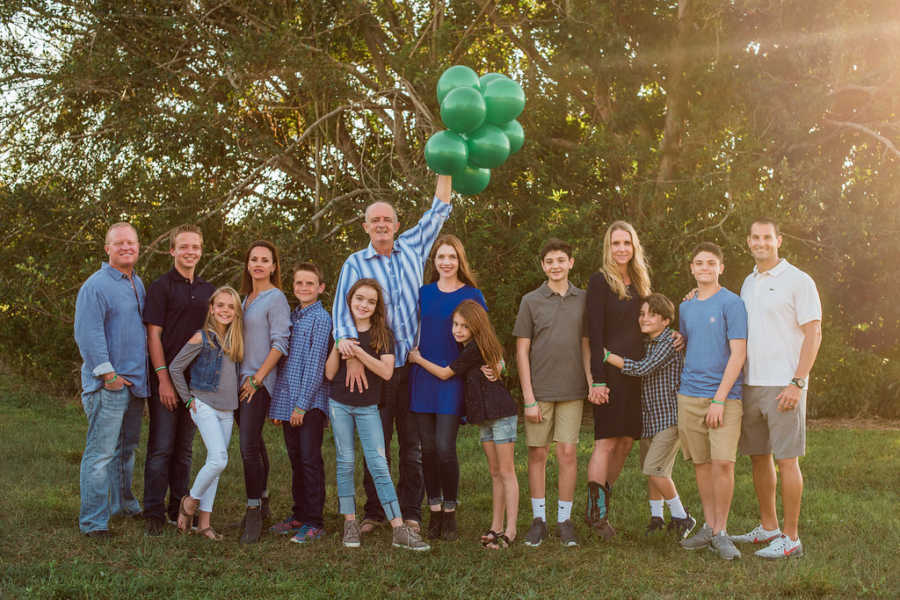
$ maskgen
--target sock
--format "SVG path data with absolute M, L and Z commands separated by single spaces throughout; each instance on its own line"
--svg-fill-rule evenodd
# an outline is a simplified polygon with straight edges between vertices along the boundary
M 573 501 L 566 501 L 558 500 L 558 523 L 562 523 L 570 519 L 573 505 Z
M 539 518 L 546 522 L 546 506 L 545 498 L 531 498 L 533 514 L 533 518 Z
M 663 500 L 655 500 L 651 499 L 649 501 L 651 513 L 651 517 L 657 517 L 662 519 L 664 514 L 663 511 Z
M 247 506 L 250 507 L 260 507 L 261 503 L 261 499 L 248 499 L 247 502 Z
M 669 509 L 671 517 L 681 519 L 688 517 L 680 500 L 680 498 L 677 494 L 671 499 L 664 500 Z

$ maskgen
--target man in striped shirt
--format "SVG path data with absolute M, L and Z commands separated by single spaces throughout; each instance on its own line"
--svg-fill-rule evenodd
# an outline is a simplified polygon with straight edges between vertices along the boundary
M 452 208 L 450 204 L 451 176 L 438 176 L 433 204 L 416 225 L 395 238 L 400 226 L 392 204 L 379 200 L 366 208 L 363 226 L 370 239 L 370 244 L 364 249 L 350 255 L 342 266 L 337 285 L 333 309 L 334 335 L 338 349 L 347 359 L 347 383 L 351 390 L 359 386 L 368 387 L 362 363 L 352 358 L 350 341 L 358 337 L 346 298 L 347 290 L 361 278 L 374 278 L 382 287 L 389 325 L 394 337 L 395 370 L 392 377 L 383 388 L 380 410 L 389 464 L 390 460 L 390 443 L 396 422 L 399 447 L 399 478 L 397 489 L 401 512 L 407 525 L 418 531 L 421 520 L 421 504 L 424 497 L 424 484 L 418 435 L 413 416 L 409 411 L 409 398 L 407 354 L 414 345 L 418 326 L 418 308 L 419 290 L 423 281 L 424 268 L 429 252 Z M 365 468 L 364 483 L 367 498 L 361 533 L 371 532 L 385 517 L 369 472 Z

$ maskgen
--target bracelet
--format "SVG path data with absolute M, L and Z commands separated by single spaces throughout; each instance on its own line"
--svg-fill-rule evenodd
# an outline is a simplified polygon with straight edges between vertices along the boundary
M 606 363 L 611 353 L 609 350 L 605 350 L 603 361 L 605 363 Z
M 296 407 L 293 409 L 293 413 L 301 415 L 305 415 L 306 411 L 305 410 L 298 407 Z
M 535 401 L 529 404 L 524 404 L 523 407 L 526 408 L 532 408 L 538 405 L 538 403 L 535 399 Z
M 195 398 L 192 395 L 187 401 L 185 404 L 186 408 L 190 408 L 190 407 L 192 403 Z
M 105 380 L 103 385 L 106 385 L 111 383 L 115 381 L 118 377 L 117 373 L 115 373 L 113 377 L 111 379 Z
M 592 388 L 601 387 L 605 387 L 608 385 L 605 383 L 592 383 L 591 386 Z
M 258 390 L 259 386 L 252 375 L 249 377 L 249 381 L 254 390 Z
M 167 366 L 165 365 L 163 365 L 154 369 L 155 373 L 157 373 L 163 370 L 167 370 Z
M 725 403 L 726 402 L 713 399 L 712 398 L 711 403 L 725 406 Z

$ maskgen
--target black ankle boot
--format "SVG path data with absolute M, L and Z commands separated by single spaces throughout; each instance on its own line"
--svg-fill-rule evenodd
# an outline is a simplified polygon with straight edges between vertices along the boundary
M 444 512 L 442 517 L 441 528 L 441 538 L 446 541 L 454 541 L 458 539 L 457 525 L 456 520 L 456 511 Z
M 259 507 L 248 507 L 245 514 L 244 523 L 244 530 L 240 540 L 240 544 L 248 544 L 257 543 L 260 538 L 262 530 L 262 524 L 261 511 Z
M 440 510 L 431 510 L 427 531 L 427 537 L 430 539 L 436 539 L 441 537 L 443 517 L 444 513 Z

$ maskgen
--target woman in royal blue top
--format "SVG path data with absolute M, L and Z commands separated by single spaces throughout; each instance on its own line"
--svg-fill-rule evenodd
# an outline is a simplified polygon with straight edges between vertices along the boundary
M 430 508 L 429 537 L 453 540 L 457 538 L 455 514 L 459 481 L 459 465 L 456 449 L 456 440 L 460 417 L 464 415 L 463 382 L 458 376 L 443 381 L 419 366 L 413 365 L 410 377 L 411 410 L 415 415 L 422 448 L 423 475 Z M 419 351 L 424 358 L 440 366 L 447 366 L 459 356 L 459 347 L 452 335 L 452 313 L 463 300 L 475 300 L 486 308 L 484 297 L 478 289 L 461 241 L 453 234 L 443 234 L 434 243 L 427 267 L 426 280 L 430 282 L 421 288 L 419 301 L 420 329 Z

